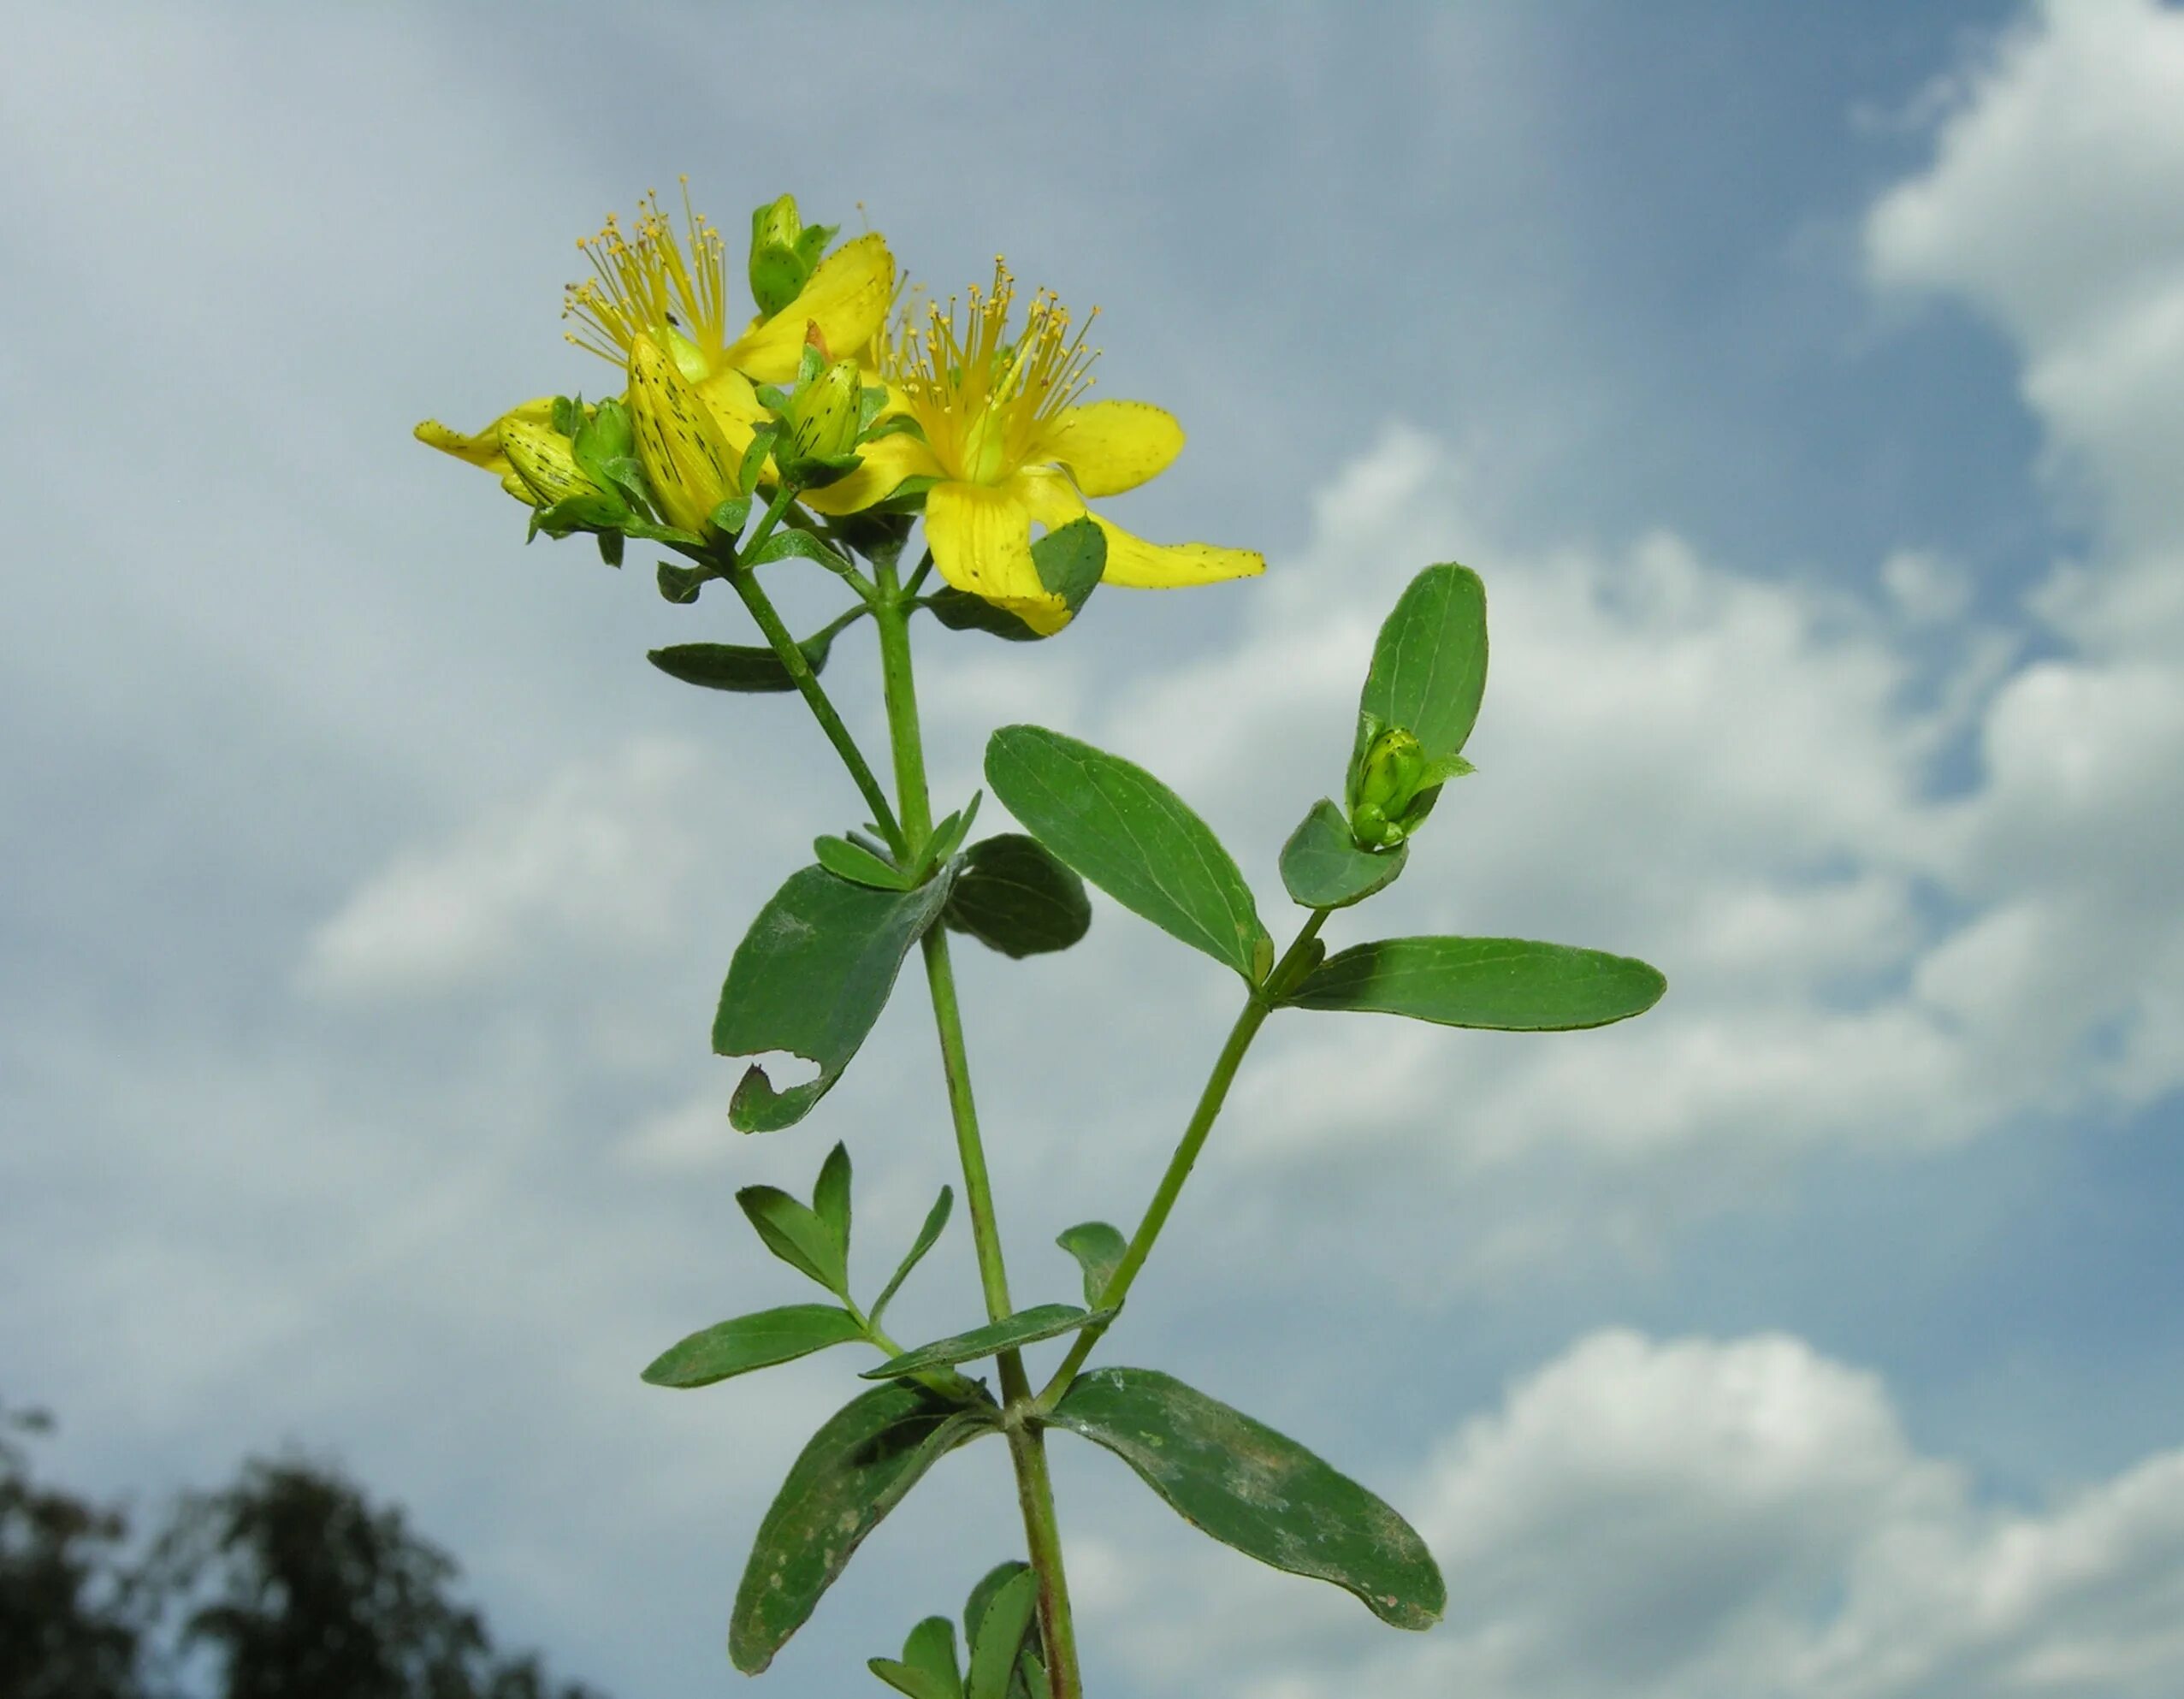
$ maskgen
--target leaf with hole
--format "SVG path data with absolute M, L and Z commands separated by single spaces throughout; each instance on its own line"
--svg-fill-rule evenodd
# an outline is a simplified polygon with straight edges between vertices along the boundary
M 894 1382 L 864 1392 L 830 1418 L 802 1448 L 761 1523 L 733 1603 L 729 1643 L 732 1663 L 746 1674 L 760 1674 L 812 1612 L 863 1541 L 941 1456 L 997 1426 L 997 1414 L 989 1405 L 967 1408 L 912 1383 Z
M 1050 1420 L 1112 1451 L 1186 1519 L 1216 1539 L 1275 1568 L 1332 1583 L 1355 1595 L 1382 1620 L 1403 1628 L 1424 1629 L 1440 1619 L 1447 1602 L 1443 1580 L 1422 1538 L 1392 1507 L 1291 1439 L 1164 1374 L 1144 1369 L 1110 1367 L 1080 1376 L 1057 1402 Z
M 777 1091 L 760 1064 L 748 1068 L 731 1101 L 731 1123 L 745 1132 L 778 1130 L 802 1118 L 845 1069 L 885 1006 L 908 950 L 939 915 L 950 885 L 944 875 L 906 893 L 879 891 L 845 880 L 814 866 L 793 874 L 761 911 L 735 953 L 725 982 L 713 1029 L 713 1048 L 723 1056 L 760 1056 L 784 1050 L 818 1065 L 816 1080 Z
M 642 1372 L 647 1383 L 674 1388 L 695 1388 L 762 1368 L 790 1361 L 832 1346 L 863 1339 L 863 1329 L 845 1311 L 828 1304 L 790 1305 L 725 1321 L 685 1338 L 663 1353 Z
M 1240 871 L 1208 826 L 1171 790 L 1143 768 L 1082 742 L 1038 726 L 1021 725 L 1001 728 L 990 738 L 985 766 L 997 796 L 1054 856 L 1133 911 L 1252 980 L 1255 962 L 1272 949 Z
M 1506 1031 L 1565 1031 L 1600 1027 L 1636 1016 L 1651 1008 L 1665 992 L 1666 979 L 1646 962 L 1600 951 L 1515 939 L 1420 936 L 1358 944 L 1330 956 L 1282 1001 L 1302 1008 L 1389 1013 L 1453 1027 Z
M 967 852 L 943 920 L 953 930 L 967 933 L 990 948 L 1016 959 L 1063 950 L 1082 938 L 1090 927 L 1092 910 L 1082 880 L 1030 836 L 1007 832 L 980 841 Z
M 984 1358 L 1111 1319 L 1113 1310 L 1090 1312 L 1074 1305 L 1056 1304 L 1035 1306 L 983 1326 L 910 1349 L 861 1375 L 868 1380 L 894 1377 Z

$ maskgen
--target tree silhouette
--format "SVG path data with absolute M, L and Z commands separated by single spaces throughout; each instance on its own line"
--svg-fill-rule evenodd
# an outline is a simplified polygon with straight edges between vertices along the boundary
M 137 1675 L 141 1635 L 133 1594 L 118 1560 L 128 1530 L 121 1512 L 38 1483 L 30 1477 L 27 1456 L 11 1435 L 44 1433 L 51 1424 L 41 1412 L 0 1412 L 0 1699 L 141 1699 Z

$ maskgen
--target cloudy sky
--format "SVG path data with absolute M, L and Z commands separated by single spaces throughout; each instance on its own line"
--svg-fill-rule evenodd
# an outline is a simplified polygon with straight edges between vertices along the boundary
M 1275 850 L 1339 770 L 1373 625 L 1413 570 L 1460 558 L 1489 583 L 1495 662 L 1469 779 L 1361 930 L 1516 932 L 1642 954 L 1672 981 L 1658 1012 L 1613 1033 L 1537 1040 L 1293 1015 L 1271 1027 L 1107 1358 L 1163 1366 L 1309 1442 L 1411 1513 L 1448 1574 L 1448 1622 L 1416 1637 L 1202 1540 L 1100 1453 L 1056 1442 L 1094 1693 L 1228 1699 L 1932 1699 L 2173 1696 L 2184 1678 L 2184 12 L 2146 0 L 1807 5 L 1483 6 L 559 8 L 74 6 L 18 17 L 0 73 L 12 605 L 0 634 L 0 1389 L 58 1412 L 57 1472 L 147 1500 L 283 1443 L 340 1458 L 457 1550 L 500 1626 L 625 1699 L 739 1688 L 722 1651 L 727 1602 L 758 1516 L 802 1436 L 845 1394 L 841 1355 L 694 1394 L 643 1388 L 636 1370 L 685 1330 L 803 1294 L 739 1225 L 732 1191 L 758 1179 L 802 1187 L 837 1136 L 858 1163 L 859 1272 L 876 1284 L 950 1170 L 929 1024 L 908 997 L 811 1122 L 760 1141 L 725 1125 L 734 1073 L 704 1042 L 721 970 L 749 914 L 855 802 L 793 702 L 712 698 L 653 672 L 645 647 L 738 632 L 720 602 L 677 609 L 576 545 L 524 547 L 513 504 L 408 433 L 605 376 L 559 338 L 573 238 L 683 171 L 725 228 L 785 187 L 818 216 L 867 217 L 944 290 L 1011 263 L 1104 314 L 1103 392 L 1169 405 L 1193 434 L 1175 471 L 1115 512 L 1138 530 L 1262 548 L 1264 579 L 1177 597 L 1104 592 L 1063 639 L 1032 649 L 927 632 L 922 678 L 944 794 L 968 794 L 987 727 L 1036 719 L 1145 761 L 1213 820 L 1278 915 Z M 1033 964 L 964 959 L 973 1048 L 1022 1300 L 1074 1295 L 1053 1233 L 1086 1215 L 1131 1221 L 1232 1013 L 1233 980 L 1107 905 L 1082 948 Z M 997 1451 L 944 1465 L 764 1679 L 778 1699 L 877 1690 L 860 1668 L 1020 1541 Z M 903 1337 L 948 1333 L 978 1313 L 960 1225 L 897 1307 Z M 873 723 L 867 649 L 837 649 L 844 702 Z

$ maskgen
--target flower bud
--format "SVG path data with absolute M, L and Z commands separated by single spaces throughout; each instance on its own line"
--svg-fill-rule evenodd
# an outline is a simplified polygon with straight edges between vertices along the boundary
M 854 452 L 860 432 L 863 375 L 856 360 L 835 361 L 813 379 L 800 386 L 791 399 L 788 412 L 791 452 L 796 460 L 833 460 Z
M 1355 763 L 1350 788 L 1352 830 L 1356 842 L 1366 849 L 1387 849 L 1401 843 L 1429 812 L 1441 778 L 1417 737 L 1405 728 L 1387 726 L 1371 738 Z
M 719 424 L 675 363 L 648 335 L 635 337 L 630 353 L 628 406 L 637 453 L 661 518 L 676 529 L 701 536 L 710 534 L 712 512 L 724 501 L 743 493 L 738 484 L 739 457 L 731 452 Z
M 500 427 L 500 447 L 510 463 L 515 477 L 530 493 L 523 498 L 542 508 L 575 496 L 607 496 L 607 493 L 577 465 L 570 437 L 555 430 L 523 420 L 509 419 Z
M 784 194 L 773 202 L 754 210 L 748 272 L 752 294 L 761 319 L 771 318 L 790 305 L 802 290 L 837 227 L 803 225 L 793 195 Z

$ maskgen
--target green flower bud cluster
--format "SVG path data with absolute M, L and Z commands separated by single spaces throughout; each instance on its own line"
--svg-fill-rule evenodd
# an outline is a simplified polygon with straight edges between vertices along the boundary
M 796 299 L 840 227 L 802 224 L 794 195 L 786 194 L 753 210 L 748 280 L 761 319 L 771 319 Z
M 772 385 L 758 386 L 755 394 L 774 415 L 774 423 L 764 429 L 772 435 L 773 460 L 782 477 L 801 489 L 821 489 L 849 476 L 860 465 L 859 446 L 872 436 L 887 433 L 902 422 L 892 421 L 874 429 L 874 423 L 887 399 L 885 388 L 866 383 L 866 374 L 857 359 L 833 359 L 814 324 L 803 347 L 794 386 L 787 391 Z
M 1433 760 L 1414 734 L 1405 728 L 1383 725 L 1370 713 L 1363 716 L 1346 790 L 1352 838 L 1360 848 L 1375 850 L 1390 850 L 1405 842 L 1423 823 L 1435 805 L 1442 783 L 1476 770 L 1459 755 Z

